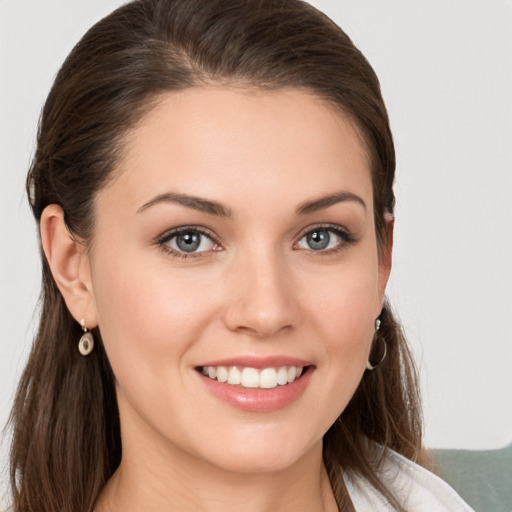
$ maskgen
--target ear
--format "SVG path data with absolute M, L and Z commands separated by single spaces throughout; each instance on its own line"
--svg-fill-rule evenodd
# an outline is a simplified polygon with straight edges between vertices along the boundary
M 394 223 L 394 216 L 390 213 L 384 213 L 386 236 L 385 245 L 379 251 L 378 289 L 380 302 L 379 314 L 383 307 L 386 287 L 389 279 L 392 265 L 392 251 L 393 245 Z
M 91 275 L 88 255 L 84 244 L 74 238 L 69 231 L 64 220 L 64 212 L 60 206 L 53 204 L 46 207 L 42 214 L 40 224 L 40 231 L 43 250 L 55 282 L 64 299 L 68 309 L 73 317 L 80 323 L 82 318 L 88 329 L 96 327 L 98 322 L 91 281 Z

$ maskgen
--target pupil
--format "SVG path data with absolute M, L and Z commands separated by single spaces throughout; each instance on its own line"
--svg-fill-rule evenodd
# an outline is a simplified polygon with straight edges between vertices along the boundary
M 196 233 L 185 233 L 177 236 L 176 243 L 179 249 L 185 252 L 193 252 L 199 248 L 200 242 L 200 234 Z
M 311 249 L 318 250 L 325 249 L 329 244 L 330 236 L 327 230 L 318 230 L 312 232 L 307 235 L 307 242 Z

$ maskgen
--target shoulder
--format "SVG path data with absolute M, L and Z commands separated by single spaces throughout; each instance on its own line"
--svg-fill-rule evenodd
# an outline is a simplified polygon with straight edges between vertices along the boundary
M 432 473 L 395 452 L 389 451 L 378 470 L 382 479 L 401 502 L 405 509 L 411 512 L 474 512 L 449 485 Z M 353 474 L 345 476 L 345 481 L 355 508 L 357 512 L 373 512 L 377 510 L 381 512 L 390 512 L 394 510 L 378 492 L 364 479 Z

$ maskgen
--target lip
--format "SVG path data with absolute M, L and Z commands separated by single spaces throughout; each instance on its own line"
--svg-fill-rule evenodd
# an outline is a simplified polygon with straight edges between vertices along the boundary
M 281 355 L 267 356 L 264 357 L 248 355 L 246 356 L 234 357 L 225 359 L 206 362 L 197 367 L 214 366 L 226 366 L 230 367 L 234 366 L 241 367 L 248 367 L 258 369 L 286 366 L 295 366 L 300 367 L 313 366 L 312 362 L 298 358 Z
M 246 412 L 261 413 L 267 413 L 277 411 L 284 408 L 299 399 L 305 391 L 316 368 L 315 366 L 301 360 L 292 358 L 240 358 L 211 362 L 202 366 L 241 366 L 261 369 L 262 368 L 280 366 L 304 366 L 304 372 L 299 378 L 288 384 L 269 389 L 253 388 L 245 388 L 239 385 L 234 385 L 223 383 L 205 376 L 196 369 L 195 373 L 206 388 L 213 396 L 233 407 Z M 282 361 L 286 361 L 283 365 Z

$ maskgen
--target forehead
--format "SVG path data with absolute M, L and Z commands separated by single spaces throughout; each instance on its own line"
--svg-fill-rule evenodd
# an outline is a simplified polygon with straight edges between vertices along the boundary
M 338 109 L 310 93 L 294 89 L 270 91 L 213 87 L 205 87 L 164 94 L 155 106 L 126 136 L 123 153 L 116 170 L 117 178 L 108 187 L 122 187 L 125 199 L 140 202 L 149 196 L 164 192 L 168 189 L 180 193 L 192 193 L 206 197 L 214 196 L 216 200 L 233 202 L 236 196 L 267 197 L 270 191 L 280 191 L 299 202 L 306 196 L 319 195 L 343 189 L 348 189 L 361 195 L 371 195 L 371 180 L 369 159 L 361 136 L 349 118 Z

